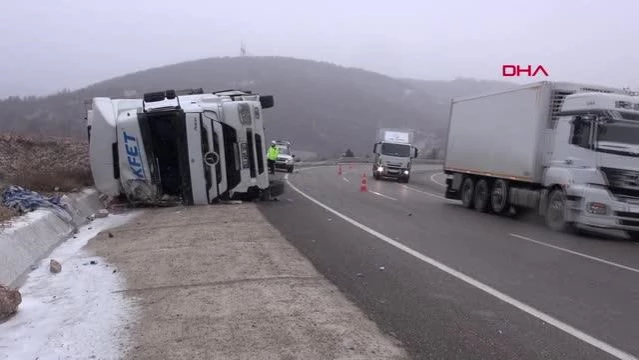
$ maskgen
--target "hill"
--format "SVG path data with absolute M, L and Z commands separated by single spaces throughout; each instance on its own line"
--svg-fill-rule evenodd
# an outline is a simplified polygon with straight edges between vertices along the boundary
M 265 115 L 268 137 L 290 139 L 298 150 L 318 153 L 324 156 L 333 156 L 349 148 L 357 154 L 369 153 L 378 127 L 407 127 L 416 130 L 416 139 L 423 148 L 440 141 L 447 126 L 448 104 L 442 103 L 440 93 L 453 94 L 467 91 L 466 84 L 412 80 L 402 80 L 363 70 L 338 66 L 329 63 L 280 57 L 228 57 L 197 60 L 147 70 L 118 77 L 75 91 L 65 91 L 46 97 L 10 98 L 0 101 L 0 132 L 85 138 L 84 100 L 97 96 L 122 97 L 140 96 L 145 92 L 175 88 L 203 88 L 208 91 L 237 88 L 275 95 L 276 106 Z

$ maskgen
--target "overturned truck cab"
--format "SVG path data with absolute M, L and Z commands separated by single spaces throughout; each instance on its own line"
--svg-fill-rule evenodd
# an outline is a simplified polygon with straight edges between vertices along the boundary
M 143 99 L 115 99 L 100 97 L 93 99 L 91 109 L 87 112 L 90 164 L 96 187 L 100 192 L 113 197 L 125 195 L 130 203 L 155 204 L 179 201 L 186 205 L 210 204 L 222 200 L 242 199 L 247 200 L 278 195 L 282 190 L 282 184 L 270 182 L 265 159 L 264 128 L 262 110 L 274 106 L 273 96 L 262 96 L 245 91 L 230 90 L 205 94 L 201 89 L 191 90 L 170 90 L 145 94 Z

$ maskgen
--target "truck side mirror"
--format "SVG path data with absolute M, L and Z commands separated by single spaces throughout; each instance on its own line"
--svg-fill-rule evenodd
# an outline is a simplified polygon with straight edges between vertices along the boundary
M 416 148 L 414 148 L 414 158 L 417 158 L 419 153 L 419 150 Z
M 297 157 L 293 154 L 292 156 L 291 154 L 292 158 L 293 158 Z
M 377 153 L 378 144 L 374 144 L 373 153 L 377 154 L 375 153 Z
M 266 109 L 271 108 L 274 106 L 274 96 L 270 95 L 262 95 L 264 96 L 260 96 L 260 102 L 262 109 Z

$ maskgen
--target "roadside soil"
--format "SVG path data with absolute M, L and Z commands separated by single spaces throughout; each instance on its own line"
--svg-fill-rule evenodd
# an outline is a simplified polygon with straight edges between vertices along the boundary
M 87 249 L 106 259 L 126 278 L 126 287 L 119 291 L 139 305 L 139 313 L 131 319 L 131 345 L 125 359 L 407 359 L 407 354 L 396 340 L 381 333 L 375 323 L 370 320 L 313 267 L 258 211 L 255 204 L 246 203 L 241 205 L 165 208 L 148 210 L 131 223 L 99 235 L 90 242 Z

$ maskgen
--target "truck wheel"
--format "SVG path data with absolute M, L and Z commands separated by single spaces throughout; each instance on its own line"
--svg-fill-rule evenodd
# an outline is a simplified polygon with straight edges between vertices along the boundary
M 490 205 L 490 192 L 488 182 L 486 179 L 480 179 L 477 183 L 475 187 L 474 196 L 474 201 L 475 209 L 480 212 L 488 212 Z
M 502 214 L 510 209 L 508 202 L 508 185 L 506 181 L 502 179 L 497 179 L 494 183 L 492 187 L 491 196 L 491 206 L 494 213 L 498 214 Z
M 545 218 L 546 225 L 552 230 L 566 232 L 572 229 L 572 224 L 566 221 L 566 197 L 562 189 L 556 189 L 551 191 L 548 197 L 548 203 Z
M 462 205 L 467 208 L 473 208 L 474 188 L 474 182 L 471 177 L 466 177 L 462 184 L 461 191 L 461 195 Z
M 639 231 L 627 231 L 626 233 L 629 237 L 631 240 L 635 241 L 639 241 Z

